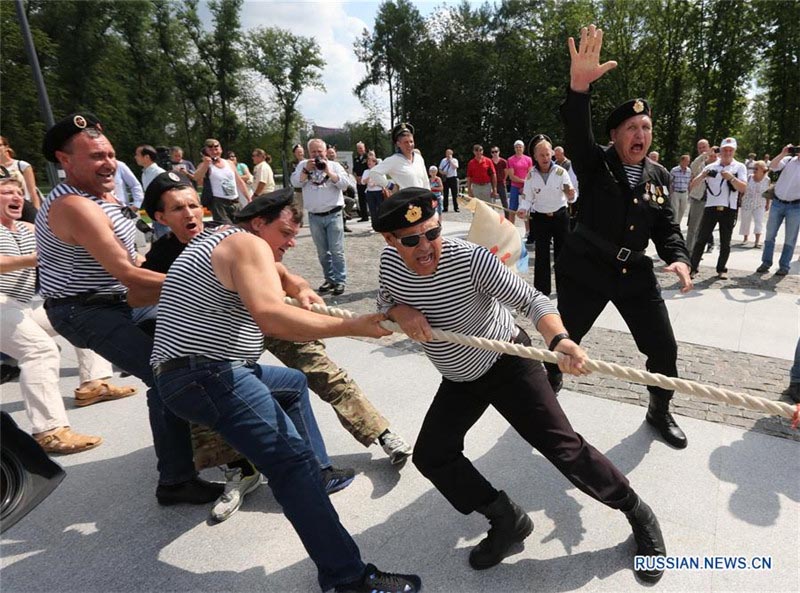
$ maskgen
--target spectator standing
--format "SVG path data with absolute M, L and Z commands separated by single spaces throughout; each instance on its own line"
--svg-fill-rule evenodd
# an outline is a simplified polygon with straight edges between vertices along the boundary
M 756 154 L 752 152 L 748 154 L 748 156 L 744 163 L 748 173 L 748 176 L 753 174 L 755 170 L 756 166 Z
M 173 146 L 170 150 L 170 170 L 184 173 L 190 176 L 190 177 L 194 175 L 196 168 L 193 162 L 184 158 L 184 154 L 183 149 L 179 146 Z
M 115 174 L 115 186 L 114 193 L 115 197 L 120 204 L 125 205 L 136 211 L 140 209 L 144 196 L 144 191 L 141 183 L 137 179 L 127 164 L 120 160 L 117 160 L 117 170 Z
M 291 176 L 291 182 L 294 187 L 302 188 L 304 204 L 309 213 L 310 230 L 324 277 L 324 283 L 317 289 L 320 294 L 331 292 L 335 295 L 342 295 L 346 288 L 347 273 L 344 250 L 344 221 L 341 213 L 345 204 L 343 192 L 350 184 L 350 178 L 338 162 L 326 159 L 326 143 L 320 139 L 312 139 L 307 143 L 309 158 L 299 162 Z
M 295 144 L 292 148 L 293 161 L 290 164 L 290 171 L 293 172 L 297 166 L 305 157 L 304 147 L 300 144 Z M 302 216 L 304 212 L 303 192 L 301 188 L 294 188 L 294 202 L 297 207 Z M 284 186 L 287 181 L 286 172 L 284 172 Z M 290 181 L 288 185 L 292 185 Z
M 11 175 L 19 178 L 23 185 L 24 199 L 25 197 L 24 209 L 21 220 L 27 222 L 33 223 L 37 212 L 41 205 L 41 201 L 36 184 L 34 171 L 31 165 L 27 161 L 16 159 L 14 151 L 6 137 L 0 135 L 0 164 L 8 170 Z
M 754 247 L 757 249 L 761 247 L 761 237 L 765 212 L 769 211 L 770 201 L 765 198 L 763 194 L 769 188 L 770 180 L 767 174 L 767 167 L 764 161 L 755 161 L 752 174 L 748 176 L 747 188 L 743 197 L 740 212 L 740 233 L 743 237 L 742 245 L 747 245 L 751 223 L 754 223 L 754 230 L 755 236 Z
M 574 200 L 574 189 L 568 172 L 552 160 L 553 153 L 549 137 L 542 135 L 532 141 L 534 157 L 534 166 L 530 171 L 523 188 L 523 198 L 520 202 L 519 210 L 521 215 L 531 212 L 531 232 L 534 238 L 535 252 L 534 287 L 545 296 L 549 296 L 551 292 L 551 266 L 550 251 L 552 243 L 554 251 L 554 260 L 558 259 L 563 244 L 569 231 L 569 216 L 567 208 L 568 202 Z
M 273 170 L 271 164 L 272 157 L 262 149 L 258 148 L 252 150 L 252 158 L 254 163 L 253 176 L 253 187 L 254 185 L 253 197 L 274 191 L 276 187 Z
M 568 171 L 575 193 L 574 199 L 568 203 L 568 208 L 570 220 L 570 230 L 573 230 L 577 222 L 578 201 L 579 191 L 577 177 L 573 168 L 571 160 L 567 158 L 562 146 L 556 146 L 553 150 L 555 163 Z
M 693 248 L 696 236 L 699 230 L 706 202 L 706 190 L 704 184 L 697 184 L 689 189 L 689 211 L 687 223 L 686 244 L 690 254 Z M 692 180 L 703 171 L 704 167 L 716 161 L 718 157 L 719 147 L 711 147 L 707 139 L 702 139 L 697 142 L 697 149 L 698 155 L 690 165 Z M 709 254 L 713 249 L 713 235 L 709 239 L 707 250 Z
M 497 196 L 497 189 L 498 177 L 495 170 L 494 164 L 491 159 L 485 156 L 483 146 L 479 144 L 474 144 L 473 149 L 474 158 L 467 163 L 467 195 L 477 198 L 485 202 L 492 203 Z
M 743 193 L 747 188 L 747 175 L 745 165 L 734 158 L 737 145 L 735 138 L 729 137 L 724 139 L 720 146 L 720 160 L 705 167 L 702 173 L 692 180 L 691 185 L 704 184 L 706 189 L 706 204 L 691 259 L 691 273 L 696 274 L 704 251 L 704 247 L 715 226 L 719 224 L 719 253 L 716 268 L 719 279 L 728 279 L 726 264 L 730 253 L 731 237 L 737 214 L 739 192 Z
M 360 217 L 357 221 L 364 222 L 369 220 L 369 212 L 366 197 L 366 192 L 367 184 L 363 181 L 362 176 L 367 169 L 367 151 L 364 143 L 360 141 L 356 145 L 356 154 L 353 159 L 353 176 L 355 177 L 359 211 Z
M 671 180 L 670 185 L 670 199 L 673 211 L 675 224 L 680 225 L 683 217 L 688 207 L 688 191 L 692 176 L 690 165 L 691 156 L 687 154 L 685 154 L 680 157 L 679 165 L 673 167 L 670 173 Z
M 770 164 L 770 171 L 781 173 L 774 187 L 774 198 L 770 207 L 761 265 L 757 270 L 758 274 L 768 272 L 772 264 L 777 234 L 781 224 L 785 223 L 785 237 L 776 275 L 783 276 L 788 274 L 800 227 L 800 147 L 788 143 Z
M 655 151 L 651 151 L 648 155 L 648 158 L 655 163 L 659 163 L 660 156 L 659 152 Z
M 502 206 L 506 209 L 506 218 L 510 217 L 509 207 L 506 188 L 508 163 L 507 160 L 500 156 L 500 150 L 498 146 L 493 146 L 491 149 L 491 159 L 494 165 L 497 177 L 497 193 Z
M 141 177 L 141 181 L 142 189 L 146 191 L 147 187 L 154 178 L 165 171 L 156 163 L 157 151 L 150 145 L 139 145 L 135 151 L 135 161 L 142 168 Z M 169 229 L 156 221 L 153 221 L 153 239 L 157 240 L 169 232 Z
M 382 161 L 371 170 L 370 177 L 382 187 L 388 188 L 389 184 L 388 175 L 393 183 L 392 191 L 396 191 L 400 188 L 407 187 L 421 187 L 429 189 L 428 172 L 421 154 L 419 150 L 415 148 L 414 135 L 414 128 L 410 124 L 400 123 L 393 128 L 391 136 L 396 152 Z
M 380 204 L 383 200 L 383 188 L 374 181 L 371 176 L 371 171 L 379 162 L 374 152 L 370 150 L 367 156 L 367 168 L 362 175 L 362 182 L 366 184 L 366 199 L 369 211 L 370 218 L 375 221 Z
M 235 152 L 228 150 L 225 157 L 235 166 L 237 174 L 241 177 L 248 189 L 252 192 L 252 175 L 246 163 L 239 162 Z M 246 194 L 250 196 L 250 193 Z
M 442 180 L 438 175 L 438 168 L 434 165 L 429 166 L 429 179 L 431 192 L 433 193 L 437 200 L 437 213 L 441 215 L 443 208 L 443 190 L 444 184 Z
M 248 189 L 232 162 L 222 158 L 222 147 L 218 140 L 209 137 L 204 143 L 202 161 L 196 170 L 194 177 L 196 184 L 204 186 L 204 194 L 211 196 L 210 208 L 214 221 L 232 223 L 234 214 L 239 210 L 239 200 L 237 190 L 249 201 L 251 197 Z
M 509 209 L 515 212 L 519 209 L 519 201 L 528 173 L 533 166 L 533 162 L 530 156 L 524 154 L 525 148 L 525 143 L 521 140 L 514 141 L 514 155 L 508 158 L 508 171 L 507 176 L 510 180 Z M 525 220 L 526 235 L 530 235 L 529 221 Z M 515 220 L 515 215 L 512 213 L 509 219 L 513 224 Z
M 444 177 L 443 204 L 443 211 L 447 213 L 449 205 L 449 199 L 452 195 L 453 205 L 453 210 L 458 213 L 459 207 L 457 200 L 459 189 L 458 174 L 459 160 L 454 157 L 454 153 L 452 149 L 446 148 L 444 157 L 439 164 L 439 170 Z

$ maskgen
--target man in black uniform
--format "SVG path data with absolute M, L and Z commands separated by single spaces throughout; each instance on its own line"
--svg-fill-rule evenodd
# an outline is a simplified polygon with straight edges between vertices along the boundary
M 577 228 L 567 239 L 555 266 L 558 286 L 558 308 L 571 339 L 579 343 L 610 300 L 616 307 L 628 326 L 640 351 L 647 356 L 646 366 L 649 371 L 677 377 L 677 346 L 651 260 L 644 251 L 652 238 L 660 257 L 668 264 L 664 270 L 678 274 L 682 293 L 692 289 L 689 271 L 689 255 L 678 225 L 673 222 L 668 190 L 670 177 L 664 168 L 646 158 L 652 139 L 652 121 L 648 104 L 642 99 L 631 100 L 619 106 L 609 115 L 606 126 L 613 144 L 605 148 L 595 143 L 591 125 L 590 84 L 618 65 L 612 61 L 599 64 L 603 33 L 593 25 L 582 29 L 579 50 L 570 37 L 571 79 L 566 101 L 561 106 L 566 142 L 581 189 Z M 650 400 L 646 418 L 674 448 L 684 448 L 688 442 L 669 411 L 669 402 L 674 392 L 649 386 Z M 548 365 L 549 380 L 556 391 L 562 386 L 561 374 L 555 366 Z
M 359 213 L 360 215 L 359 222 L 369 221 L 369 217 L 366 199 L 366 184 L 362 180 L 362 176 L 367 169 L 367 151 L 364 143 L 359 141 L 356 145 L 357 153 L 353 158 L 353 169 L 352 171 L 356 181 L 356 185 Z

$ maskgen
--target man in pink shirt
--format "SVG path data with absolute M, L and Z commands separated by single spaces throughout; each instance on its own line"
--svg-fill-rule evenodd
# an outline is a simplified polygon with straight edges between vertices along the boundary
M 511 187 L 509 197 L 509 209 L 515 212 L 519 209 L 519 197 L 522 192 L 523 186 L 528 173 L 533 166 L 533 162 L 530 156 L 524 154 L 524 143 L 521 139 L 514 142 L 514 148 L 515 154 L 508 158 L 508 172 L 507 174 L 511 181 Z M 527 234 L 530 234 L 529 224 L 526 220 L 525 225 Z M 515 219 L 515 215 L 511 213 L 509 220 L 513 223 Z

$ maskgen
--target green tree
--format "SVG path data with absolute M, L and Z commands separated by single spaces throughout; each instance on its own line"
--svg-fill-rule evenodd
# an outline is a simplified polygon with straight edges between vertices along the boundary
M 287 30 L 276 28 L 260 28 L 249 32 L 246 53 L 248 54 L 250 67 L 263 77 L 273 88 L 276 101 L 281 106 L 280 122 L 282 131 L 281 142 L 281 155 L 289 159 L 289 146 L 290 138 L 299 121 L 297 102 L 304 91 L 310 89 L 325 89 L 320 77 L 325 63 L 313 39 L 296 35 Z

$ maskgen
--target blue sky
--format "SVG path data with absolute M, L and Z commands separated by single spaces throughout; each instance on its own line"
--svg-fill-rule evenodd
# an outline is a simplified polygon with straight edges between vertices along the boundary
M 365 27 L 371 32 L 380 1 L 291 0 L 245 0 L 240 16 L 243 30 L 261 26 L 265 27 L 274 26 L 288 29 L 297 34 L 315 38 L 327 63 L 322 76 L 327 91 L 307 91 L 301 96 L 299 107 L 304 117 L 321 126 L 338 127 L 347 121 L 357 121 L 363 117 L 364 111 L 358 99 L 352 94 L 352 90 L 365 73 L 364 66 L 357 61 L 353 52 L 353 43 Z M 444 4 L 453 4 L 454 0 L 418 0 L 413 2 L 425 17 Z M 204 22 L 209 22 L 209 14 L 205 9 L 202 14 Z M 385 94 L 376 90 L 376 98 L 383 99 Z M 266 84 L 264 93 L 269 93 Z

